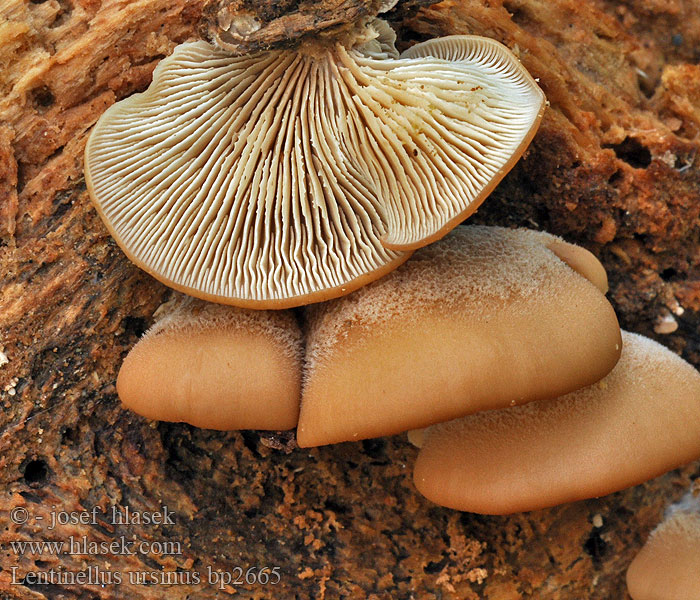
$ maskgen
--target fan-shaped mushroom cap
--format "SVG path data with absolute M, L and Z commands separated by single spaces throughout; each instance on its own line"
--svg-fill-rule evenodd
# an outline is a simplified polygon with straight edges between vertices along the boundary
M 414 471 L 414 482 L 420 492 L 434 502 L 455 509 L 488 514 L 501 514 L 531 510 L 603 495 L 637 484 L 700 457 L 700 375 L 693 367 L 659 344 L 641 336 L 624 332 L 622 355 L 614 370 L 598 383 L 555 400 L 473 415 L 427 428 Z
M 677 512 L 653 531 L 645 545 L 633 561 L 627 571 L 627 585 L 629 593 L 633 600 L 700 600 L 700 513 Z
M 562 240 L 554 240 L 548 244 L 548 248 L 573 269 L 581 275 L 593 283 L 602 293 L 606 294 L 609 290 L 607 274 L 603 266 L 595 256 L 589 251 L 579 246 L 568 243 Z
M 547 246 L 558 239 L 551 235 L 532 231 L 482 227 L 459 227 L 444 239 L 415 253 L 411 260 L 386 277 L 346 297 L 308 308 L 306 372 L 297 437 L 301 447 L 393 434 L 475 412 L 557 396 L 597 381 L 610 371 L 619 357 L 621 343 L 618 322 L 609 303 L 596 287 L 559 259 Z
M 384 22 L 374 21 L 348 46 L 325 40 L 309 42 L 298 49 L 233 56 L 204 42 L 183 44 L 157 66 L 150 89 L 114 105 L 102 116 L 90 137 L 85 154 L 86 182 L 94 203 L 114 238 L 133 262 L 173 288 L 208 300 L 254 308 L 278 308 L 299 305 L 345 294 L 389 272 L 408 258 L 407 251 L 436 239 L 472 212 L 515 162 L 533 135 L 543 111 L 544 95 L 508 49 L 489 39 L 460 35 L 416 45 L 399 58 L 393 46 L 394 34 Z
M 220 430 L 239 429 L 286 430 L 296 426 L 300 399 L 302 344 L 300 331 L 292 314 L 286 311 L 256 311 L 210 304 L 190 299 L 155 324 L 127 355 L 118 376 L 117 388 L 120 399 L 126 407 L 148 418 L 167 421 L 183 421 L 196 426 Z

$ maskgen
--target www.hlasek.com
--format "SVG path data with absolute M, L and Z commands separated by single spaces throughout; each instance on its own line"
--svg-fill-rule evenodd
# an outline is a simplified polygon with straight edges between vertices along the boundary
M 214 585 L 223 590 L 230 586 L 278 584 L 281 580 L 281 567 L 235 567 L 231 569 L 215 569 L 210 566 L 201 571 L 182 567 L 175 571 L 127 571 L 113 570 L 109 562 L 103 562 L 106 567 L 92 566 L 75 571 L 62 568 L 53 568 L 42 571 L 27 571 L 16 565 L 10 568 L 12 585 L 117 585 L 127 582 L 133 585 L 197 585 L 203 583 Z M 181 542 L 137 539 L 133 536 L 122 535 L 105 539 L 91 539 L 86 535 L 79 536 L 69 535 L 65 540 L 10 540 L 10 549 L 17 557 L 28 556 L 37 560 L 50 556 L 99 557 L 116 559 L 120 556 L 147 555 L 182 557 L 184 566 L 193 566 L 193 561 L 184 556 Z M 154 525 L 175 525 L 175 516 L 165 505 L 158 511 L 133 511 L 127 507 L 123 509 L 112 507 L 108 513 L 98 506 L 89 511 L 70 511 L 53 510 L 47 515 L 32 515 L 23 507 L 17 507 L 10 511 L 10 518 L 17 525 L 48 522 L 47 530 L 55 535 L 65 526 L 82 524 L 87 525 Z

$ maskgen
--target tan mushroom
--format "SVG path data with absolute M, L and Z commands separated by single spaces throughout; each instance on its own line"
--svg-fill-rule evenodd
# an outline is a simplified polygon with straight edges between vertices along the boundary
M 636 334 L 623 332 L 623 353 L 614 370 L 598 383 L 554 400 L 477 414 L 430 427 L 426 430 L 414 472 L 414 484 L 425 497 L 443 506 L 476 513 L 501 514 L 531 510 L 603 495 L 637 484 L 700 457 L 700 372 L 659 344 Z
M 647 542 L 628 568 L 627 575 L 627 587 L 632 600 L 700 600 L 700 513 L 678 511 L 665 520 L 651 533 Z
M 562 242 L 549 234 L 524 230 L 467 226 L 456 228 L 449 236 L 415 253 L 412 259 L 388 276 L 344 298 L 309 307 L 304 391 L 297 435 L 299 446 L 311 446 L 392 434 L 480 411 L 556 397 L 597 381 L 610 371 L 619 357 L 621 344 L 619 327 L 613 309 L 598 289 L 549 250 L 548 246 Z
M 296 50 L 273 50 L 237 57 L 204 42 L 182 44 L 156 68 L 150 89 L 114 105 L 102 116 L 91 135 L 85 153 L 86 182 L 93 201 L 113 237 L 133 262 L 169 286 L 204 299 L 253 308 L 278 308 L 299 305 L 345 294 L 389 272 L 408 258 L 408 251 L 438 238 L 473 211 L 518 158 L 533 135 L 543 112 L 544 95 L 510 51 L 492 40 L 470 36 L 455 36 L 418 44 L 399 57 L 394 47 L 394 34 L 385 22 L 374 20 L 341 42 L 325 40 L 308 41 Z
M 548 248 L 571 267 L 575 271 L 590 281 L 604 294 L 608 292 L 608 283 L 607 274 L 604 267 L 592 253 L 584 248 L 561 240 L 554 240 L 548 244 Z
M 123 405 L 148 418 L 167 421 L 183 421 L 199 427 L 224 430 L 235 429 L 287 430 L 297 425 L 300 396 L 302 348 L 301 334 L 293 315 L 287 311 L 256 311 L 211 304 L 189 298 L 155 324 L 128 354 L 118 375 L 117 390 Z

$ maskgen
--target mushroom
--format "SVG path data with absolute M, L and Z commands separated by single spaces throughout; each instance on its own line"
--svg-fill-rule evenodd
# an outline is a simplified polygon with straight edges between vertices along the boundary
M 341 40 L 308 40 L 295 50 L 272 50 L 236 57 L 203 41 L 183 44 L 157 66 L 150 89 L 113 105 L 97 122 L 85 150 L 85 181 L 95 206 L 115 240 L 134 263 L 171 287 L 206 300 L 254 308 L 285 308 L 343 295 L 391 271 L 407 259 L 411 250 L 439 238 L 473 211 L 521 155 L 540 122 L 545 96 L 519 62 L 501 43 L 473 36 L 452 36 L 418 44 L 399 56 L 394 47 L 395 34 L 384 21 L 374 20 Z
M 693 367 L 659 344 L 640 335 L 624 332 L 622 357 L 612 372 L 597 383 L 554 400 L 477 414 L 430 427 L 424 433 L 422 446 L 415 464 L 414 481 L 418 491 L 437 504 L 465 511 L 490 514 L 504 514 L 537 509 L 582 499 L 600 496 L 635 485 L 700 457 L 700 374 Z
M 607 275 L 605 269 L 598 259 L 591 252 L 586 249 L 576 245 L 568 243 L 562 240 L 553 240 L 546 246 L 553 252 L 563 261 L 569 265 L 572 269 L 593 283 L 603 294 L 607 293 L 609 289 Z
M 700 600 L 700 513 L 696 512 L 677 511 L 667 518 L 650 534 L 649 539 L 630 565 L 627 572 L 627 587 L 632 600 Z
M 212 304 L 193 299 L 188 299 L 181 302 L 151 328 L 128 354 L 121 368 L 117 382 L 117 392 L 124 406 L 148 418 L 169 421 L 183 421 L 199 427 L 224 430 L 235 429 L 287 430 L 296 427 L 300 398 L 302 347 L 301 333 L 293 315 L 287 311 L 256 311 Z
M 612 369 L 619 357 L 621 344 L 619 327 L 613 309 L 598 288 L 557 257 L 547 246 L 562 247 L 563 241 L 546 233 L 490 227 L 457 227 L 449 236 L 415 253 L 412 259 L 386 277 L 345 297 L 307 308 L 306 359 L 302 404 L 297 435 L 301 447 L 388 435 L 447 420 L 470 413 L 559 396 L 599 380 Z M 590 252 L 567 245 L 570 261 L 585 264 Z

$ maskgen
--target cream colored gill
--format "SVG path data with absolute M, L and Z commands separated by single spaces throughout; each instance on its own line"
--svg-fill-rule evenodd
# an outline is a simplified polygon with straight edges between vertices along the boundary
M 174 288 L 209 300 L 259 308 L 292 306 L 342 295 L 390 271 L 406 260 L 411 250 L 440 237 L 474 209 L 517 158 L 538 123 L 544 100 L 539 88 L 504 46 L 482 38 L 459 36 L 419 44 L 397 59 L 392 30 L 377 21 L 354 50 L 329 42 L 310 43 L 293 51 L 266 51 L 237 58 L 204 42 L 182 44 L 155 69 L 152 87 L 112 106 L 97 123 L 86 148 L 85 166 L 88 189 L 105 223 L 126 254 L 139 266 Z

